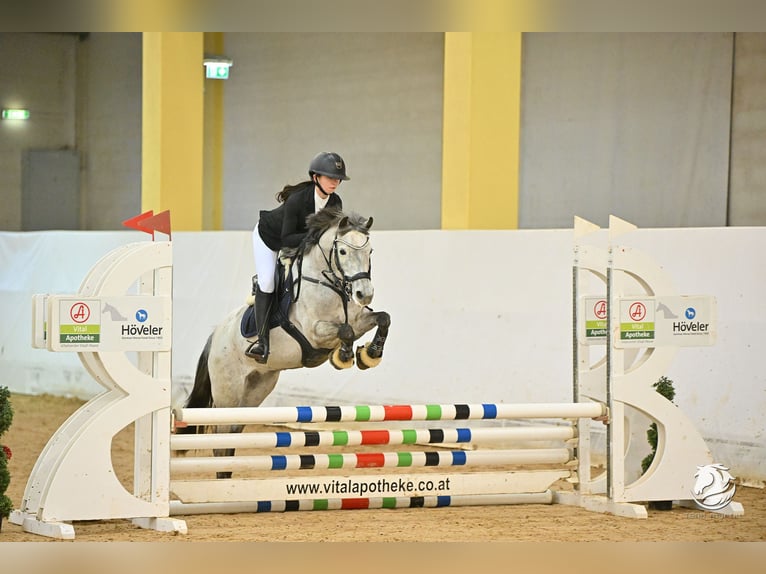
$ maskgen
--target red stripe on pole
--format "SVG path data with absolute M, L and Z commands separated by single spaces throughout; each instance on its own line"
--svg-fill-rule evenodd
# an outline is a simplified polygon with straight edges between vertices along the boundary
M 374 468 L 383 467 L 385 463 L 385 455 L 382 453 L 357 453 L 356 456 L 357 461 L 356 468 Z
M 369 508 L 369 498 L 347 498 L 341 500 L 341 509 L 365 509 Z
M 380 444 L 390 444 L 390 435 L 388 430 L 362 430 L 361 433 L 361 445 Z
M 388 405 L 384 406 L 385 420 L 412 420 L 412 409 L 410 405 Z

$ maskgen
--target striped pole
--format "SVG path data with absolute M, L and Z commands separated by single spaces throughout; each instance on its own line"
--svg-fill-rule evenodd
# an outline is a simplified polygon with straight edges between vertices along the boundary
M 341 510 L 395 508 L 431 508 L 444 507 L 528 504 L 552 504 L 554 496 L 551 490 L 539 493 L 490 494 L 439 496 L 393 497 L 371 498 L 349 498 L 286 500 L 274 501 L 202 503 L 184 503 L 177 501 L 170 501 L 170 515 L 251 513 L 326 510 Z
M 606 407 L 602 403 L 585 402 L 581 403 L 478 404 L 462 404 L 329 406 L 200 408 L 175 409 L 174 414 L 177 422 L 189 425 L 211 425 L 334 422 L 368 422 L 395 421 L 507 419 L 522 418 L 591 418 L 606 415 Z
M 443 444 L 447 443 L 464 444 L 488 444 L 509 441 L 531 441 L 568 440 L 575 437 L 575 429 L 571 426 L 555 426 L 541 427 L 528 427 L 431 429 L 403 429 L 399 430 L 377 429 L 372 430 L 287 432 L 231 433 L 221 433 L 190 435 L 175 434 L 170 437 L 171 450 L 242 448 L 318 447 L 335 446 L 422 444 Z
M 553 464 L 570 462 L 570 450 L 566 448 L 552 448 L 550 449 L 532 449 L 472 451 L 395 452 L 347 453 L 304 455 L 227 456 L 217 457 L 186 457 L 172 458 L 170 462 L 171 472 L 300 470 L 311 469 L 366 468 L 401 467 L 501 465 L 524 464 Z

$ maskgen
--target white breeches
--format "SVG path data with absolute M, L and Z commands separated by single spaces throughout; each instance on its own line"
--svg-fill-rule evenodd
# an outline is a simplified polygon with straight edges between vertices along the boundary
M 278 253 L 269 248 L 263 241 L 258 232 L 258 225 L 256 225 L 252 234 L 253 248 L 258 285 L 261 291 L 265 293 L 273 293 L 275 289 L 275 272 Z

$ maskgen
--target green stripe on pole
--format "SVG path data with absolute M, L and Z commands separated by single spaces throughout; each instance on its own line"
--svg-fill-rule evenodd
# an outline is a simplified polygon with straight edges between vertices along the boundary
M 328 468 L 343 468 L 343 464 L 344 460 L 342 454 L 328 454 Z
M 408 467 L 412 466 L 412 453 L 408 452 L 398 452 L 397 455 L 398 461 L 396 466 L 403 467 Z
M 438 420 L 442 418 L 442 410 L 440 405 L 426 405 L 426 420 Z
M 347 445 L 349 441 L 348 433 L 345 431 L 333 431 L 333 446 L 343 445 Z
M 365 405 L 355 407 L 356 412 L 356 416 L 355 421 L 369 421 L 371 416 L 371 412 L 370 407 Z
M 329 501 L 326 499 L 315 499 L 313 502 L 313 509 L 316 510 L 328 510 L 329 508 Z
M 406 429 L 402 431 L 402 444 L 415 444 L 417 441 L 417 431 L 413 429 Z
M 384 497 L 382 500 L 382 508 L 387 508 L 392 509 L 397 508 L 396 498 L 394 497 Z

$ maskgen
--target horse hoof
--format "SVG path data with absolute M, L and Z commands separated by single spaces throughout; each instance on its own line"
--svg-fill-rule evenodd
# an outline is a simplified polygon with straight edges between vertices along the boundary
M 354 365 L 354 358 L 352 353 L 351 357 L 346 361 L 344 361 L 341 356 L 341 350 L 342 349 L 338 348 L 331 354 L 330 361 L 334 368 L 338 370 L 342 370 L 350 368 Z
M 367 345 L 357 347 L 356 353 L 357 365 L 360 370 L 364 370 L 375 367 L 379 365 L 382 359 L 382 355 L 378 357 L 371 357 L 368 352 Z

